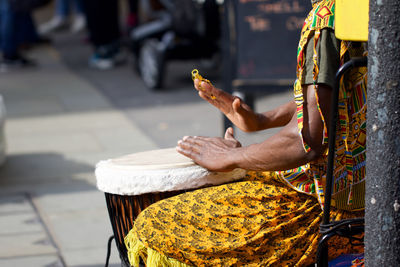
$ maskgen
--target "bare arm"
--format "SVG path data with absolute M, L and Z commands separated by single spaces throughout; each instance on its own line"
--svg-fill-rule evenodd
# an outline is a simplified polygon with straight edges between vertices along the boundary
M 317 106 L 317 101 L 315 97 L 313 85 L 303 86 L 303 92 L 305 96 L 304 109 L 304 121 L 303 136 L 304 140 L 312 149 L 307 153 L 303 148 L 301 139 L 298 133 L 296 112 L 293 114 L 289 123 L 279 132 L 262 143 L 252 145 L 245 147 L 240 147 L 232 142 L 233 136 L 229 136 L 229 142 L 221 138 L 191 137 L 187 137 L 178 143 L 177 151 L 191 158 L 200 165 L 211 170 L 220 171 L 227 171 L 237 168 L 241 168 L 249 170 L 284 170 L 300 166 L 319 157 L 326 147 L 322 144 L 323 132 L 323 124 Z M 328 86 L 322 85 L 318 85 L 318 92 L 321 108 L 325 118 L 328 118 L 328 114 L 331 90 Z M 216 146 L 219 152 L 214 152 Z
M 296 105 L 294 100 L 291 101 L 280 106 L 272 110 L 262 113 L 261 119 L 259 125 L 259 129 L 257 130 L 263 130 L 271 128 L 280 127 L 287 125 L 291 120 L 296 111 Z
M 246 132 L 250 132 L 268 129 L 271 128 L 284 126 L 288 123 L 295 112 L 296 108 L 294 101 L 291 101 L 275 109 L 262 113 L 256 113 L 246 104 L 239 98 L 225 92 L 205 82 L 200 83 L 200 82 L 197 78 L 194 83 L 195 87 L 199 92 L 199 96 L 217 108 L 223 113 L 224 113 L 231 122 L 240 129 Z

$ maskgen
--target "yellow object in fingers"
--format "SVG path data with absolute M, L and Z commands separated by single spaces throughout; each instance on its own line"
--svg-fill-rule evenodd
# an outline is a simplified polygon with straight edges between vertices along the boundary
M 199 73 L 197 69 L 193 69 L 191 75 L 192 73 L 192 78 L 193 80 L 198 79 L 201 81 L 199 82 L 205 82 L 211 85 L 212 85 L 210 81 L 209 80 L 202 77 Z
M 201 86 L 201 82 L 205 82 L 211 85 L 212 87 L 212 83 L 209 80 L 204 78 L 200 75 L 198 70 L 197 69 L 193 69 L 192 72 L 191 71 L 193 82 L 195 79 L 199 79 L 200 80 L 199 89 L 203 91 L 204 91 Z M 211 94 L 211 99 L 215 100 L 216 98 L 215 96 Z
M 200 80 L 202 80 L 202 78 L 197 69 L 193 69 L 191 73 L 192 75 L 192 79 L 195 80 L 196 78 Z

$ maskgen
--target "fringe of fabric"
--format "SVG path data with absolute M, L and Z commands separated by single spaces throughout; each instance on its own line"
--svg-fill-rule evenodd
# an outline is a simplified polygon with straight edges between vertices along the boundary
M 137 267 L 139 266 L 140 258 L 145 262 L 148 267 L 156 266 L 175 267 L 189 267 L 191 266 L 174 259 L 166 256 L 150 248 L 148 248 L 137 238 L 130 233 L 129 232 L 124 241 L 128 251 L 128 258 L 131 266 Z

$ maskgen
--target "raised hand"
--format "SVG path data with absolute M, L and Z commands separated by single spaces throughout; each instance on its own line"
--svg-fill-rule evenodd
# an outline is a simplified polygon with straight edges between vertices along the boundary
M 246 132 L 250 132 L 259 130 L 259 126 L 260 114 L 256 113 L 246 104 L 238 97 L 233 96 L 226 92 L 215 87 L 209 83 L 205 82 L 200 82 L 197 78 L 194 82 L 194 86 L 198 91 L 199 96 L 217 108 L 223 113 L 224 113 L 231 122 L 240 129 Z
M 241 99 L 219 89 L 214 87 L 209 81 L 203 78 L 198 74 L 197 70 L 194 70 L 194 74 L 192 73 L 194 81 L 194 86 L 198 92 L 199 96 L 217 108 L 228 117 L 228 119 L 232 121 L 232 123 L 240 129 L 246 132 L 250 132 L 259 130 L 260 120 L 262 115 L 254 112 L 248 105 L 244 103 Z
M 235 168 L 234 163 L 234 153 L 232 153 L 235 148 L 241 147 L 241 143 L 234 138 L 233 130 L 230 126 L 227 130 L 224 138 L 216 137 L 212 138 L 208 137 L 186 136 L 181 140 L 179 141 L 176 148 L 178 152 L 188 157 L 201 166 L 212 171 L 230 171 Z

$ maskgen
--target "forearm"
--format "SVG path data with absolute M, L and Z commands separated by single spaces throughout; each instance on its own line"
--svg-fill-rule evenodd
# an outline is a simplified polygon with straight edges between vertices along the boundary
M 286 170 L 303 165 L 315 159 L 320 155 L 321 149 L 311 149 L 311 151 L 307 152 L 303 149 L 301 138 L 297 131 L 297 122 L 294 116 L 287 126 L 270 138 L 261 143 L 234 149 L 230 155 L 233 168 L 241 168 L 249 170 L 268 171 Z
M 259 119 L 258 130 L 263 130 L 271 128 L 280 127 L 287 125 L 290 121 L 296 111 L 296 105 L 294 101 L 295 100 L 293 100 L 289 102 L 269 111 L 263 113 L 259 113 L 258 115 Z
M 270 171 L 277 170 L 284 170 L 297 167 L 316 159 L 325 151 L 327 145 L 322 143 L 324 125 L 317 107 L 318 106 L 313 85 L 304 86 L 303 92 L 306 97 L 304 104 L 303 115 L 303 124 L 302 135 L 304 140 L 311 149 L 308 153 L 304 150 L 301 137 L 298 132 L 296 106 L 294 102 L 286 104 L 293 112 L 292 117 L 288 123 L 276 134 L 262 143 L 236 149 L 229 156 L 232 160 L 232 166 L 252 170 L 266 170 Z M 323 85 L 319 85 L 318 90 L 321 101 L 321 109 L 326 118 L 328 114 L 330 95 L 330 88 Z M 278 118 L 275 122 L 284 122 L 288 113 L 283 112 L 276 116 Z M 279 114 L 280 106 L 275 112 Z

